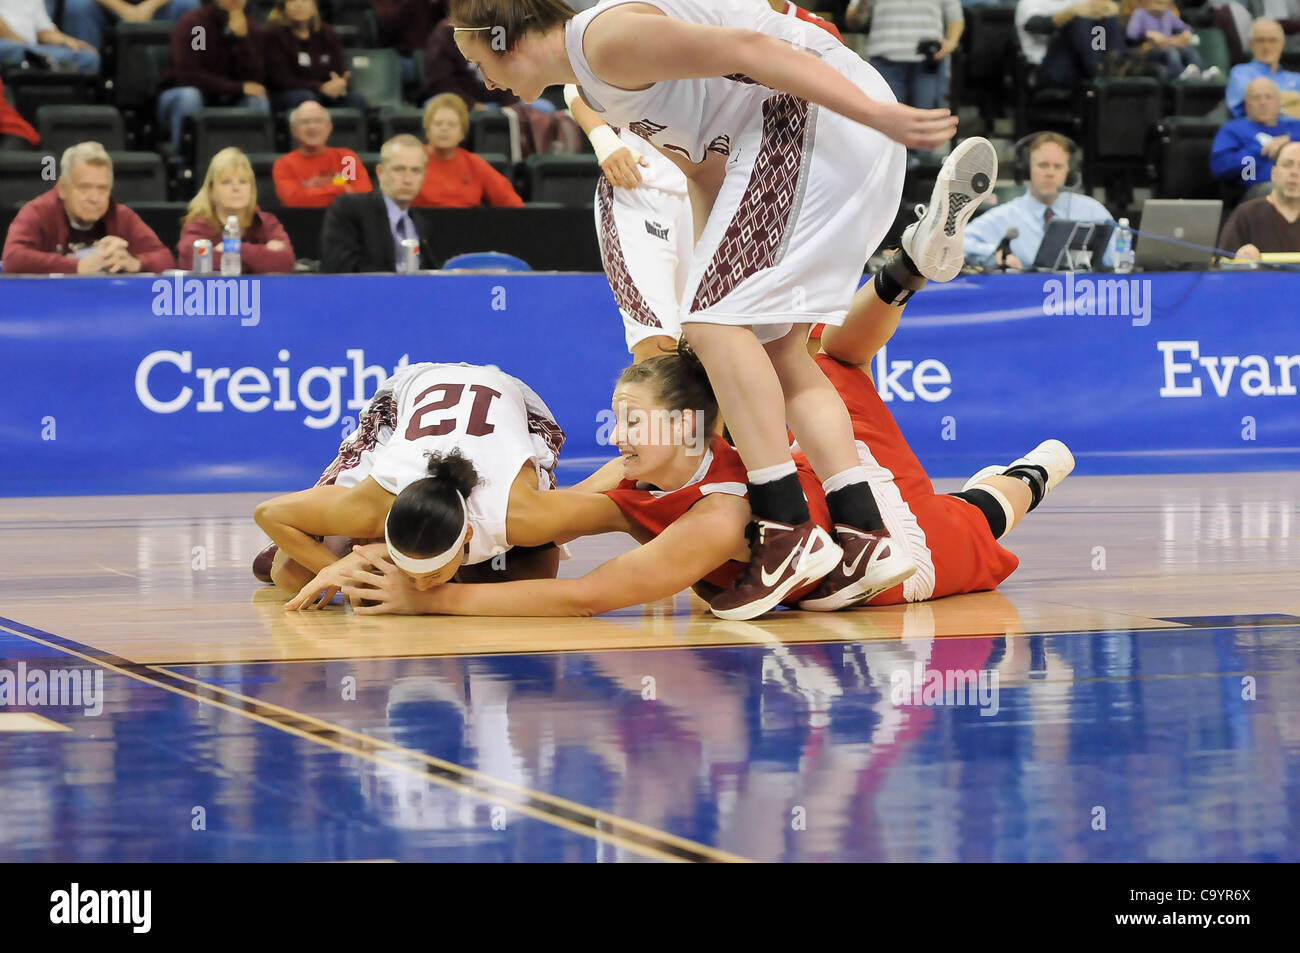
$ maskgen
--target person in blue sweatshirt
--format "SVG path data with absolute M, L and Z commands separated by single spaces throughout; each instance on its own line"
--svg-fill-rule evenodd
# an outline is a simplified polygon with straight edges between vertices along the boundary
M 1210 157 L 1210 169 L 1216 179 L 1235 185 L 1249 197 L 1252 189 L 1262 194 L 1270 183 L 1273 164 L 1281 147 L 1292 140 L 1300 141 L 1300 121 L 1280 116 L 1280 93 L 1277 85 L 1267 77 L 1253 79 L 1247 86 L 1245 100 L 1246 117 L 1228 120 L 1216 134 Z

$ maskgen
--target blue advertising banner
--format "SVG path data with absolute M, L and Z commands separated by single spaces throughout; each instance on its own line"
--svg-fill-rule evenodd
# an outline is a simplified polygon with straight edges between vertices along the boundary
M 4 278 L 0 288 L 0 495 L 276 491 L 311 485 L 332 457 L 366 399 L 396 366 L 426 360 L 494 364 L 526 381 L 548 402 L 568 435 L 561 470 L 571 483 L 608 455 L 609 396 L 626 358 L 620 321 L 603 275 L 526 273 L 505 275 L 309 276 L 255 278 Z M 975 276 L 928 288 L 911 301 L 898 333 L 872 364 L 877 387 L 932 476 L 963 476 L 988 463 L 1009 461 L 1047 437 L 1063 438 L 1076 452 L 1079 473 L 1300 470 L 1300 277 L 1287 274 L 1157 274 L 1153 275 Z

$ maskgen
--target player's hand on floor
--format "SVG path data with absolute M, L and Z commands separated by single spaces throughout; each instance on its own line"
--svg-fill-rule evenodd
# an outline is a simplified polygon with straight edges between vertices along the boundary
M 348 570 L 362 568 L 371 564 L 365 553 L 357 547 L 354 551 L 321 570 L 297 595 L 283 606 L 287 610 L 320 609 L 328 605 L 341 590 L 345 582 L 345 574 Z
M 421 593 L 408 575 L 386 559 L 366 559 L 361 566 L 351 566 L 342 572 L 342 591 L 354 607 L 354 612 L 359 615 L 378 614 L 416 614 L 429 610 L 420 604 L 422 596 L 427 597 L 429 593 Z M 360 549 L 354 549 L 354 553 L 359 553 Z
M 878 113 L 871 125 L 887 136 L 911 149 L 934 150 L 949 140 L 956 134 L 958 118 L 946 109 L 921 110 L 898 103 L 880 103 L 878 107 Z

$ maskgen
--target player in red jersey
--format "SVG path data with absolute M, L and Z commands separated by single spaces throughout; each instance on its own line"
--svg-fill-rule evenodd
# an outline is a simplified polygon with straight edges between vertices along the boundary
M 703 597 L 766 570 L 764 563 L 750 562 L 745 530 L 750 520 L 744 464 L 726 442 L 716 437 L 702 454 L 694 435 L 713 433 L 718 407 L 700 363 L 686 352 L 646 360 L 625 370 L 613 397 L 624 480 L 604 493 L 557 491 L 539 496 L 551 512 L 533 517 L 533 532 L 555 531 L 558 542 L 600 532 L 628 532 L 644 544 L 580 577 L 471 585 L 452 584 L 422 593 L 392 566 L 380 560 L 373 571 L 352 571 L 343 590 L 353 601 L 374 600 L 358 613 L 432 613 L 466 615 L 590 615 L 666 598 L 691 585 Z M 890 535 L 919 564 L 916 575 L 869 600 L 875 606 L 994 588 L 1018 566 L 1018 560 L 997 543 L 1073 469 L 1073 457 L 1060 441 L 1048 441 L 1011 465 L 985 468 L 959 494 L 938 494 L 874 388 L 868 362 L 895 330 L 904 307 L 881 300 L 872 281 L 860 288 L 844 326 L 827 330 L 817 362 L 846 403 L 860 459 L 867 470 Z M 825 595 L 837 592 L 854 567 L 837 565 L 813 592 L 795 591 L 785 600 L 813 610 L 839 607 Z M 825 529 L 830 521 L 822 485 L 797 453 L 799 479 L 814 520 Z

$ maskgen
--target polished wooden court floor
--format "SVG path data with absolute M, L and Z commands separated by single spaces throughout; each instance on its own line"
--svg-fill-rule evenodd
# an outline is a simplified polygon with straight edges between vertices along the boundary
M 53 705 L 0 708 L 37 716 L 0 727 L 0 859 L 568 859 L 575 860 L 1064 859 L 1300 859 L 1300 477 L 1293 473 L 1234 474 L 1070 478 L 1005 541 L 1022 563 L 1000 591 L 833 615 L 781 612 L 751 623 L 723 623 L 691 594 L 590 619 L 358 618 L 345 608 L 286 614 L 283 594 L 253 581 L 248 564 L 265 542 L 250 516 L 258 494 L 0 499 L 0 675 L 18 665 L 103 668 L 109 679 L 101 718 Z M 996 671 L 1002 696 L 999 712 L 910 707 L 890 694 L 913 667 Z M 575 542 L 560 574 L 576 576 L 632 544 L 620 537 Z M 179 820 L 173 832 L 158 817 L 206 799 L 220 835 L 201 841 Z M 1110 824 L 1097 828 L 1097 806 L 1109 807 Z

